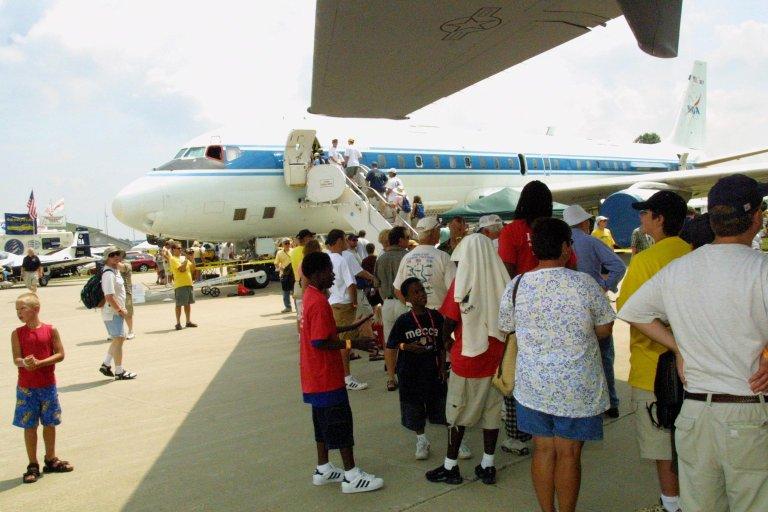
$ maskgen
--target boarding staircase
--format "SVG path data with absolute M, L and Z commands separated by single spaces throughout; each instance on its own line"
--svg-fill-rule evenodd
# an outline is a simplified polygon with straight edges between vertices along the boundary
M 400 225 L 406 228 L 412 238 L 418 238 L 416 230 L 390 206 L 382 195 L 368 186 L 360 185 L 346 176 L 342 168 L 334 164 L 311 165 L 312 148 L 315 141 L 315 130 L 294 130 L 289 135 L 284 156 L 284 169 L 285 181 L 288 186 L 305 188 L 306 196 L 301 206 L 309 208 L 332 208 L 338 213 L 339 217 L 355 231 L 365 230 L 367 238 L 376 245 L 379 252 L 382 248 L 377 240 L 381 231 Z M 362 164 L 360 171 L 366 174 L 370 170 Z

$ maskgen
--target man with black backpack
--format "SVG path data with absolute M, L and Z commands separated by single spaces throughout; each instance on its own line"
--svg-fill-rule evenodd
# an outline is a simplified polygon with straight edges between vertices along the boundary
M 680 507 L 684 512 L 768 511 L 768 407 L 765 396 L 768 386 L 768 258 L 750 248 L 752 239 L 762 227 L 762 198 L 768 194 L 768 186 L 743 175 L 731 175 L 719 180 L 709 192 L 708 209 L 715 240 L 666 266 L 636 292 L 619 312 L 619 317 L 629 322 L 632 327 L 673 352 L 685 386 L 684 400 L 674 425 L 680 487 Z M 637 257 L 653 250 L 655 244 Z
M 128 313 L 126 309 L 126 291 L 124 281 L 117 267 L 126 253 L 115 246 L 108 246 L 104 252 L 104 266 L 101 272 L 101 286 L 104 297 L 104 301 L 102 309 L 102 317 L 108 333 L 112 340 L 104 360 L 99 370 L 105 376 L 113 377 L 117 380 L 133 380 L 138 374 L 126 370 L 122 365 L 123 346 L 126 336 L 124 324 L 124 320 Z M 116 366 L 113 374 L 111 367 L 113 358 Z

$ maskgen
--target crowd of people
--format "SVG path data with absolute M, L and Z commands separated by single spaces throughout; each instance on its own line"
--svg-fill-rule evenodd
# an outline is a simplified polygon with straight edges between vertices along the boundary
M 583 443 L 603 439 L 603 420 L 620 416 L 614 374 L 613 326 L 616 316 L 630 323 L 630 400 L 640 457 L 655 462 L 660 490 L 659 503 L 648 510 L 675 512 L 768 510 L 768 341 L 768 259 L 750 246 L 763 227 L 763 203 L 768 187 L 740 174 L 719 179 L 708 195 L 708 233 L 689 214 L 685 201 L 672 191 L 662 191 L 632 205 L 640 217 L 639 242 L 628 267 L 615 255 L 607 218 L 595 218 L 578 204 L 565 209 L 562 220 L 552 217 L 552 193 L 542 182 L 531 181 L 523 189 L 511 223 L 506 224 L 496 215 L 482 216 L 473 234 L 460 216 L 448 223 L 450 236 L 439 245 L 441 222 L 431 215 L 418 219 L 416 244 L 403 225 L 381 232 L 378 239 L 384 250 L 378 255 L 364 232 L 348 233 L 334 228 L 322 239 L 305 228 L 294 239 L 282 239 L 274 262 L 280 273 L 284 313 L 296 311 L 303 401 L 310 405 L 318 461 L 312 477 L 313 485 L 340 483 L 343 493 L 368 492 L 384 487 L 383 479 L 362 470 L 355 461 L 352 412 L 347 393 L 369 388 L 349 371 L 355 349 L 369 352 L 370 361 L 384 360 L 388 391 L 398 391 L 401 425 L 414 436 L 416 460 L 429 459 L 433 447 L 425 431 L 427 422 L 446 427 L 445 458 L 424 476 L 429 482 L 462 483 L 459 460 L 473 457 L 464 439 L 467 429 L 482 429 L 483 453 L 472 473 L 485 484 L 496 483 L 495 453 L 502 423 L 507 434 L 501 448 L 522 455 L 532 448 L 531 477 L 542 512 L 575 511 L 580 489 Z M 55 455 L 55 428 L 62 416 L 55 388 L 54 365 L 65 357 L 57 330 L 39 320 L 40 302 L 35 293 L 25 293 L 15 303 L 22 324 L 12 335 L 13 358 L 20 371 L 14 424 L 24 429 L 29 462 L 23 481 L 30 484 L 40 478 L 36 429 L 43 424 L 44 472 L 70 472 L 74 466 Z M 111 246 L 105 252 L 102 319 L 112 340 L 100 371 L 121 381 L 137 377 L 123 366 L 123 342 L 131 335 L 130 266 L 122 265 L 123 251 Z M 184 257 L 180 243 L 171 243 L 163 256 L 173 277 L 176 301 L 176 329 L 182 329 L 181 310 L 185 311 L 186 327 L 196 327 L 190 317 L 196 253 L 192 247 Z M 667 351 L 673 354 L 686 392 L 673 432 L 660 424 L 657 374 L 660 358 Z M 515 357 L 514 390 L 504 396 L 493 383 L 505 355 Z M 331 463 L 328 450 L 340 450 L 343 468 Z M 606 293 L 618 293 L 615 312 Z

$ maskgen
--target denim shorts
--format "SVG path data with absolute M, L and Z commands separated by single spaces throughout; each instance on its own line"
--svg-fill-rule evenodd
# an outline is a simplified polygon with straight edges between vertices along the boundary
M 520 431 L 526 432 L 534 436 L 547 437 L 557 437 L 579 441 L 592 441 L 603 440 L 603 424 L 601 415 L 577 418 L 557 416 L 549 414 L 526 407 L 517 402 L 516 404 L 517 424 Z
M 105 325 L 109 336 L 113 338 L 120 337 L 125 337 L 124 320 L 120 315 L 115 314 L 111 321 L 104 320 Z
M 42 388 L 29 388 L 17 387 L 16 400 L 16 405 L 13 422 L 13 425 L 22 428 L 36 428 L 40 423 L 44 426 L 54 426 L 61 423 L 61 410 L 58 398 L 56 384 Z

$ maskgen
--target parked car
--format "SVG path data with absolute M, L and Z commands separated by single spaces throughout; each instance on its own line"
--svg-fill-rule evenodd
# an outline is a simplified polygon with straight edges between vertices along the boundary
M 130 262 L 133 271 L 145 272 L 150 269 L 155 269 L 157 265 L 152 255 L 147 253 L 138 253 L 130 252 L 126 254 L 125 261 Z

